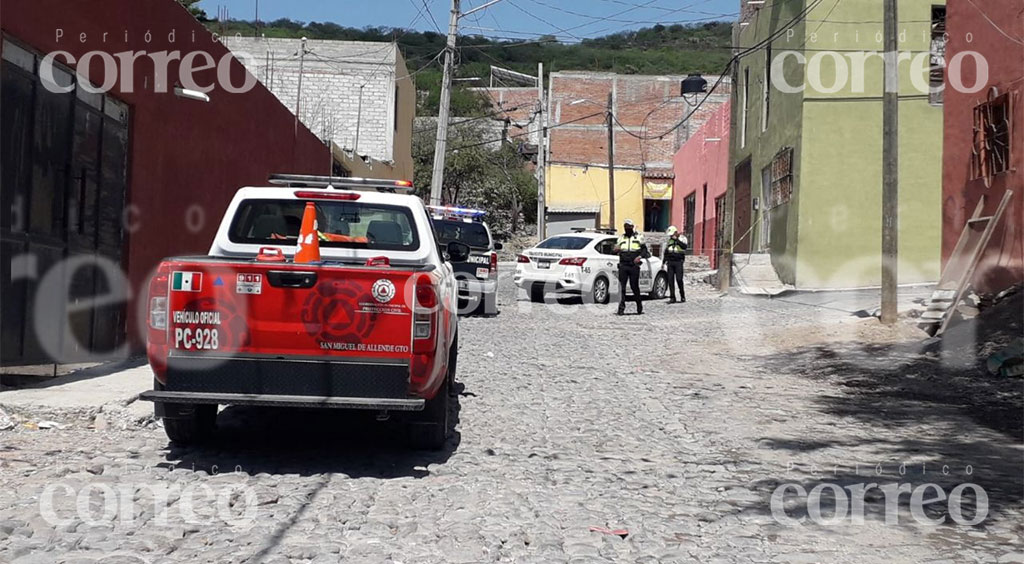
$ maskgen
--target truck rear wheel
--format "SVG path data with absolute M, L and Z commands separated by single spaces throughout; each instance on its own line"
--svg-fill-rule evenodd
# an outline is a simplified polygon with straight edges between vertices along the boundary
M 175 417 L 163 417 L 163 424 L 166 434 L 172 442 L 181 445 L 197 444 L 209 439 L 212 435 L 216 425 L 218 405 L 203 404 L 191 406 L 177 406 Z
M 439 450 L 444 447 L 448 436 L 448 416 L 450 380 L 447 374 L 442 384 L 432 399 L 427 400 L 423 411 L 415 413 L 407 424 L 408 442 L 412 448 L 422 450 Z

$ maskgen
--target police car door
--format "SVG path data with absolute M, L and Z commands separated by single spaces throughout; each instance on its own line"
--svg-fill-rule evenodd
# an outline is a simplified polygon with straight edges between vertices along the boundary
M 640 275 L 639 279 L 641 291 L 645 293 L 650 291 L 653 286 L 654 273 L 652 266 L 652 261 L 649 257 L 645 259 L 642 259 L 640 266 Z
M 618 257 L 615 251 L 617 239 L 613 238 L 608 238 L 601 241 L 594 246 L 600 255 L 594 260 L 598 268 L 591 281 L 596 280 L 597 276 L 603 274 L 607 279 L 609 283 L 609 290 L 616 288 L 618 283 L 617 270 Z

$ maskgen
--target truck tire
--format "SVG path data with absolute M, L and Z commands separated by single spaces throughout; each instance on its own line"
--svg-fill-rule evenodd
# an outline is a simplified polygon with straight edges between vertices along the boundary
M 212 435 L 216 425 L 217 405 L 204 404 L 191 406 L 189 410 L 185 405 L 178 408 L 179 416 L 173 417 L 164 417 L 163 424 L 166 435 L 172 442 L 183 446 L 201 443 L 209 439 Z
M 448 410 L 450 398 L 449 391 L 450 377 L 446 376 L 441 386 L 433 398 L 427 401 L 423 411 L 414 414 L 407 424 L 408 443 L 411 447 L 418 450 L 440 450 L 445 446 L 448 436 Z
M 457 332 L 449 351 L 449 360 L 448 371 L 446 376 L 448 380 L 448 388 L 447 393 L 452 397 L 456 397 L 458 394 L 456 387 L 457 364 L 458 358 L 458 334 Z

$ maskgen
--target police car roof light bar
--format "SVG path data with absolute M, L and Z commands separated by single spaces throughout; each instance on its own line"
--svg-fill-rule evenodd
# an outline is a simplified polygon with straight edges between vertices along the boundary
M 268 180 L 270 184 L 307 188 L 328 188 L 396 193 L 401 194 L 414 194 L 414 189 L 411 181 L 404 180 L 377 179 L 291 174 L 270 174 Z
M 456 216 L 467 217 L 475 219 L 481 219 L 487 212 L 483 210 L 479 210 L 447 206 L 427 206 L 428 209 L 443 216 Z

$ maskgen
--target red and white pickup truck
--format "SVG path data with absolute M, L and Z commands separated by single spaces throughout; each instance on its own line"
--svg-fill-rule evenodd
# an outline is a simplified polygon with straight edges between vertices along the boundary
M 170 440 L 185 444 L 200 441 L 213 432 L 219 405 L 260 405 L 375 410 L 383 414 L 406 412 L 410 441 L 416 448 L 441 448 L 448 434 L 448 404 L 454 381 L 458 350 L 458 324 L 455 280 L 451 262 L 465 261 L 470 249 L 461 243 L 438 246 L 427 210 L 408 182 L 275 174 L 270 181 L 278 186 L 240 188 L 229 206 L 207 256 L 165 258 L 150 283 L 147 354 L 156 377 L 155 389 L 141 395 L 153 403 Z M 313 263 L 294 262 L 303 216 L 309 203 L 314 207 L 321 260 Z

